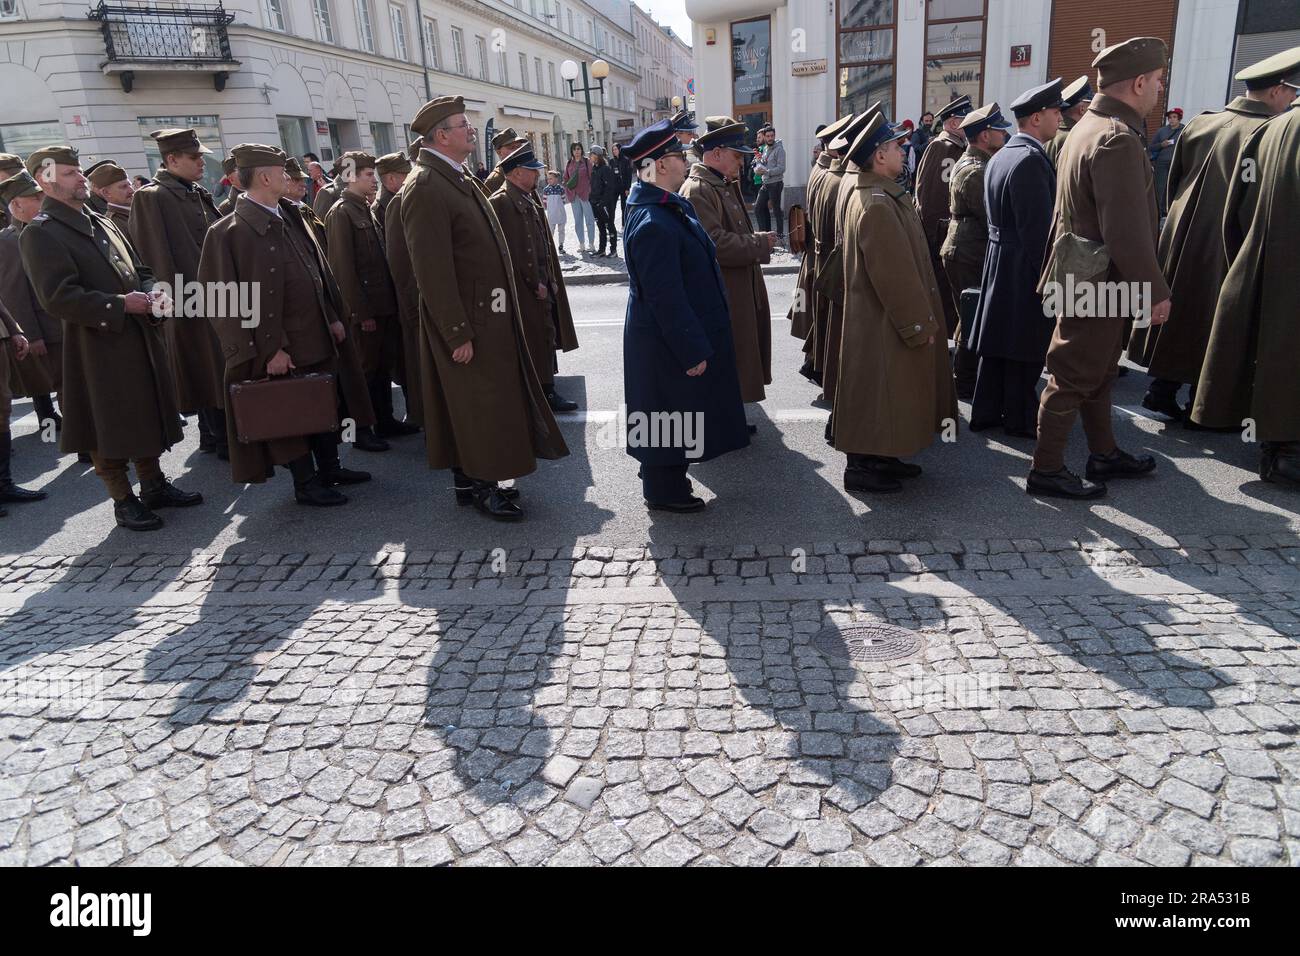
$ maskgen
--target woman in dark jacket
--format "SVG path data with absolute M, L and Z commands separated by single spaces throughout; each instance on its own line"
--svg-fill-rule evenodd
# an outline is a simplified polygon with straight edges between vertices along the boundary
M 708 460 L 749 445 L 726 295 L 713 243 L 699 222 L 689 201 L 676 194 L 689 169 L 685 154 L 669 120 L 661 120 L 637 134 L 626 151 L 638 178 L 629 195 L 625 246 L 630 286 L 624 333 L 625 402 L 628 453 L 640 462 L 644 496 L 649 509 L 688 512 L 704 509 L 704 502 L 695 496 L 686 472 L 691 462 Z
M 618 200 L 618 187 L 615 173 L 612 166 L 606 161 L 604 148 L 594 144 L 591 149 L 593 167 L 591 177 L 590 201 L 597 226 L 599 230 L 599 247 L 592 255 L 601 257 L 616 254 L 617 235 L 614 224 L 614 210 Z M 607 239 L 609 250 L 606 252 Z
M 631 166 L 620 144 L 615 144 L 610 162 L 615 174 L 622 217 L 622 229 L 626 232 L 627 215 L 626 200 L 634 178 Z

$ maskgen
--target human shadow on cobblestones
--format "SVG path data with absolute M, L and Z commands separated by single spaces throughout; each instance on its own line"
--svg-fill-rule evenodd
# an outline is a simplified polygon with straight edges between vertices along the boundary
M 650 526 L 651 552 L 658 555 L 662 578 L 677 604 L 675 624 L 665 649 L 666 665 L 661 684 L 666 721 L 653 714 L 651 727 L 680 728 L 681 755 L 701 759 L 704 770 L 687 772 L 687 778 L 702 795 L 719 805 L 734 827 L 747 815 L 726 810 L 756 797 L 767 805 L 746 823 L 761 839 L 781 845 L 782 834 L 821 817 L 823 800 L 849 814 L 867 810 L 880 798 L 909 806 L 921 796 L 894 783 L 897 773 L 910 775 L 914 768 L 900 756 L 903 739 L 899 722 L 879 707 L 862 673 L 850 665 L 842 637 L 829 636 L 826 653 L 813 646 L 812 638 L 831 622 L 829 612 L 837 603 L 818 600 L 767 602 L 745 599 L 746 583 L 824 586 L 844 577 L 813 542 L 762 548 L 680 544 L 687 533 L 697 542 L 729 540 L 724 528 L 728 512 L 739 507 L 780 508 L 775 499 L 738 501 L 735 483 L 727 480 L 726 459 L 692 469 L 718 496 L 704 513 L 684 516 L 656 513 Z M 840 492 L 838 472 L 823 474 L 818 463 L 785 443 L 760 406 L 751 410 L 760 427 L 754 444 L 729 458 L 744 458 L 747 473 L 767 475 L 779 464 L 782 475 L 779 485 L 809 499 L 849 534 L 863 522 Z M 715 589 L 706 598 L 699 586 Z
M 600 730 L 584 723 L 583 708 L 602 708 L 602 688 L 590 672 L 571 672 L 588 630 L 571 628 L 563 600 L 570 588 L 603 582 L 598 574 L 618 559 L 631 563 L 642 554 L 594 548 L 589 556 L 575 542 L 598 532 L 614 514 L 587 499 L 593 483 L 589 444 L 598 441 L 599 424 L 564 428 L 570 455 L 556 462 L 539 462 L 537 472 L 517 482 L 535 547 L 510 547 L 507 540 L 493 538 L 498 526 L 484 519 L 477 550 L 459 552 L 449 590 L 410 592 L 439 607 L 439 632 L 432 659 L 428 663 L 423 726 L 439 735 L 449 749 L 426 762 L 426 769 L 438 768 L 425 787 L 436 797 L 468 790 L 478 805 L 526 801 L 546 786 L 537 776 L 545 763 L 565 745 L 567 753 L 592 753 Z M 470 589 L 500 605 L 459 608 L 454 594 Z M 550 514 L 564 514 L 564 535 L 556 537 L 555 524 L 529 510 L 534 500 Z M 586 406 L 578 378 L 565 381 L 563 393 Z

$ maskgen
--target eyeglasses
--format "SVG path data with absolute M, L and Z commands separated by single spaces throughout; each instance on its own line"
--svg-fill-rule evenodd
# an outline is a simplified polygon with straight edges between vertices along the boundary
M 461 124 L 445 126 L 441 128 L 446 131 L 450 131 L 469 128 L 473 125 L 467 122 L 466 122 Z

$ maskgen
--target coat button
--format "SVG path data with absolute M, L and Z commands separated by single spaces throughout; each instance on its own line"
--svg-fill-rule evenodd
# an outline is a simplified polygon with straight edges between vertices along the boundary
M 105 307 L 106 309 L 110 309 L 112 308 L 112 304 L 107 302 Z
M 918 331 L 918 332 L 922 330 L 922 326 L 921 325 L 918 325 L 914 326 L 914 331 Z

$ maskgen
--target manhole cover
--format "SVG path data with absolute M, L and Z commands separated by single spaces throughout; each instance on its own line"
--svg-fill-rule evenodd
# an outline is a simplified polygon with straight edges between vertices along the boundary
M 853 624 L 840 627 L 833 626 L 822 629 L 813 639 L 814 646 L 826 656 L 858 662 L 881 662 L 906 658 L 922 648 L 922 639 L 920 634 L 902 627 L 886 624 Z

